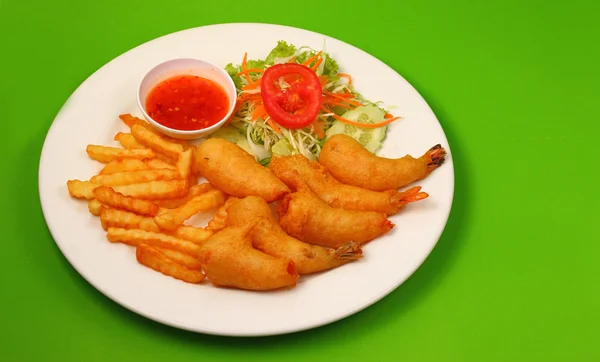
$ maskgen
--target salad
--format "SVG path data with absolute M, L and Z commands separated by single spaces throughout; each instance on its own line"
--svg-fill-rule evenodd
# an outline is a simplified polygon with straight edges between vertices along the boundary
M 263 165 L 268 165 L 273 154 L 282 156 L 300 154 L 312 160 L 316 160 L 327 138 L 335 134 L 344 133 L 356 139 L 374 154 L 379 149 L 386 135 L 388 124 L 400 118 L 390 114 L 377 103 L 368 101 L 353 89 L 351 75 L 339 72 L 338 63 L 323 50 L 318 51 L 306 46 L 297 47 L 284 41 L 280 41 L 264 60 L 248 60 L 246 52 L 240 65 L 228 64 L 225 69 L 234 81 L 237 91 L 236 109 L 228 124 L 210 136 L 227 139 L 237 144 L 251 154 Z

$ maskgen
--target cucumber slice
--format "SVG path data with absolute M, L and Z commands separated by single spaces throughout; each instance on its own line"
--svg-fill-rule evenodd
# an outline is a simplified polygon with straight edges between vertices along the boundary
M 360 142 L 370 152 L 375 153 L 381 147 L 382 143 L 385 138 L 387 130 L 387 126 L 371 129 L 358 127 L 344 123 L 340 121 L 336 120 L 326 132 L 326 139 L 336 134 L 346 134 Z M 385 111 L 374 105 L 364 105 L 348 111 L 341 116 L 344 118 L 361 123 L 376 123 L 384 121 Z

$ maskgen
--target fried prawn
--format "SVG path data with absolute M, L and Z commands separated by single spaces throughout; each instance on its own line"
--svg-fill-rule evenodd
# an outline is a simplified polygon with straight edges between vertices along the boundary
M 270 202 L 280 199 L 286 194 L 290 192 L 289 188 L 271 172 L 256 161 L 252 156 L 237 145 L 229 141 L 222 139 L 212 138 L 204 141 L 198 146 L 195 160 L 197 169 L 212 185 L 230 195 L 236 197 L 259 196 Z
M 297 175 L 295 188 L 296 192 L 286 195 L 277 208 L 279 216 L 279 222 L 283 230 L 291 236 L 308 243 L 334 248 L 351 241 L 362 244 L 374 239 L 386 233 L 395 226 L 387 218 L 387 214 L 371 211 L 349 210 L 331 207 L 310 190 Z
M 275 157 L 271 160 L 269 167 L 275 174 L 279 178 L 290 187 L 294 183 L 294 170 L 313 192 L 329 205 L 333 207 L 351 210 L 373 211 L 380 212 L 390 215 L 397 213 L 404 205 L 427 198 L 428 194 L 420 191 L 421 187 L 415 187 L 403 192 L 392 190 L 380 192 L 344 184 L 335 179 L 323 166 L 316 161 L 311 161 L 302 155 L 294 155 L 296 156 Z
M 443 163 L 445 159 L 446 152 L 442 146 L 438 144 L 427 151 L 423 156 L 416 158 L 409 155 L 396 159 L 379 157 L 371 153 L 352 137 L 343 134 L 339 134 L 331 137 L 327 140 L 319 156 L 319 162 L 338 180 L 346 184 L 376 191 L 384 191 L 403 187 L 426 177 Z
M 278 224 L 268 204 L 260 197 L 250 196 L 243 199 L 235 199 L 227 209 L 227 224 L 235 226 L 246 225 L 251 218 L 259 218 L 258 224 L 251 232 L 252 243 L 255 248 L 273 256 L 292 259 L 299 274 L 308 274 L 323 271 L 337 267 L 362 257 L 362 252 L 360 244 L 351 242 L 344 244 L 336 249 L 331 249 L 320 246 L 308 244 L 289 236 Z
M 267 254 L 254 248 L 250 236 L 251 231 L 257 226 L 257 222 L 249 222 L 243 227 L 230 226 L 216 233 L 202 244 L 198 256 L 204 271 L 211 283 L 217 286 L 230 287 L 249 290 L 270 290 L 294 286 L 299 276 L 295 268 L 294 262 L 289 259 L 276 257 Z

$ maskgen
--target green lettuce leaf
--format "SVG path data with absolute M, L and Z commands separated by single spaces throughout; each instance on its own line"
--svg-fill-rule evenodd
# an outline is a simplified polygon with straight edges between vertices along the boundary
M 261 60 L 248 60 L 247 63 L 247 69 L 257 68 L 262 69 L 265 67 L 265 61 Z
M 325 53 L 325 65 L 323 71 L 323 75 L 327 75 L 331 79 L 334 77 L 336 77 L 339 70 L 339 66 L 337 62 L 332 58 L 330 56 L 328 53 Z
M 277 58 L 281 58 L 288 57 L 292 56 L 296 51 L 296 47 L 293 45 L 281 40 L 282 41 L 278 41 L 277 45 L 269 54 L 265 60 L 266 64 L 270 65 L 274 64 L 274 60 Z
M 232 79 L 237 89 L 240 90 L 243 85 L 241 77 L 237 75 L 240 71 L 240 66 L 235 66 L 231 63 L 230 63 L 226 65 L 225 69 Z
M 317 53 L 313 51 L 309 52 L 307 51 L 297 56 L 295 60 L 296 63 L 300 63 L 300 64 L 307 60 L 310 57 L 314 56 Z

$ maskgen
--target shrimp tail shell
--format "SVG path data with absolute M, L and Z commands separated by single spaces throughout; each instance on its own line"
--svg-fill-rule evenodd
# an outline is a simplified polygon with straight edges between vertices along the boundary
M 404 205 L 410 203 L 418 201 L 425 199 L 429 196 L 426 192 L 421 192 L 421 186 L 415 186 L 403 192 L 397 192 L 392 195 L 390 201 L 392 205 L 399 207 Z
M 429 172 L 430 172 L 439 167 L 444 163 L 446 154 L 446 150 L 440 145 L 442 144 L 437 144 L 427 151 L 426 155 L 430 160 L 427 166 Z
M 363 252 L 360 244 L 353 242 L 348 242 L 341 245 L 334 250 L 334 254 L 337 259 L 344 260 L 355 260 L 359 259 L 363 257 Z

